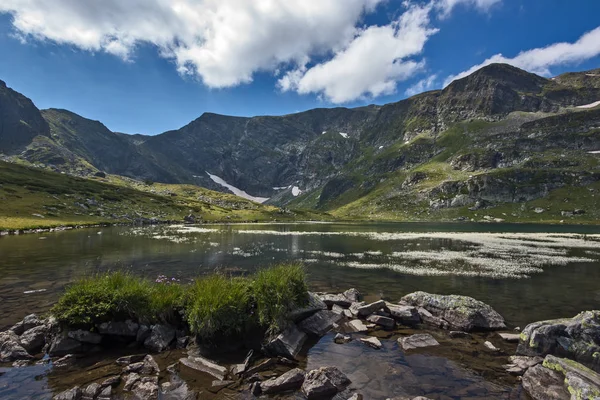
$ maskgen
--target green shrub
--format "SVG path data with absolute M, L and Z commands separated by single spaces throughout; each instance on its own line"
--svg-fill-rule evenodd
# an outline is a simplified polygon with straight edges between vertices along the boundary
M 274 332 L 279 330 L 285 325 L 287 317 L 290 311 L 299 306 L 304 305 L 307 301 L 307 288 L 305 280 L 305 271 L 301 264 L 285 264 L 278 266 L 260 270 L 256 275 L 253 284 L 253 293 L 256 304 L 259 322 L 262 326 L 267 327 L 269 331 Z
M 156 284 L 146 279 L 140 278 L 125 272 L 111 272 L 81 279 L 69 286 L 52 310 L 58 321 L 70 326 L 89 326 L 110 320 L 120 320 L 129 318 L 139 321 L 153 322 L 170 319 L 181 306 L 182 287 L 178 285 L 172 285 Z
M 187 293 L 185 303 L 185 312 L 186 318 L 192 332 L 204 339 L 210 340 L 218 335 L 228 336 L 243 333 L 247 328 L 252 319 L 251 301 L 249 280 L 244 278 L 232 278 L 219 274 L 215 274 L 210 276 L 197 279 Z

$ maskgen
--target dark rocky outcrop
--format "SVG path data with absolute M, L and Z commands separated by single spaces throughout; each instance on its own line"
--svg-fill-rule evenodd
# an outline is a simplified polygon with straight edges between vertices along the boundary
M 467 296 L 430 294 L 425 292 L 415 292 L 403 297 L 402 301 L 410 305 L 423 308 L 434 316 L 446 322 L 450 328 L 464 331 L 505 329 L 506 327 L 503 317 L 488 305 L 482 302 Z

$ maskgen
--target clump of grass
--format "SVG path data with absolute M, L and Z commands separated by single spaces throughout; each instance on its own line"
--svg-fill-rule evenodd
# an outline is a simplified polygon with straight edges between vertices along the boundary
M 291 310 L 307 302 L 307 286 L 305 280 L 305 271 L 301 264 L 284 264 L 274 267 L 260 270 L 256 275 L 253 283 L 252 290 L 256 304 L 259 323 L 267 328 L 272 332 L 280 330 L 286 323 L 287 316 Z
M 210 339 L 219 335 L 230 336 L 244 332 L 247 328 L 252 316 L 250 288 L 249 280 L 245 278 L 232 278 L 219 274 L 197 279 L 186 294 L 185 309 L 185 316 L 192 332 L 198 336 L 206 339 Z
M 84 278 L 69 286 L 52 310 L 53 315 L 61 322 L 69 326 L 80 326 L 84 327 L 111 320 L 121 320 L 129 318 L 137 321 L 152 322 L 170 320 L 180 307 L 183 290 L 180 285 L 173 285 L 155 284 L 146 279 L 138 277 L 126 272 L 111 272 Z
M 290 311 L 308 302 L 304 268 L 298 264 L 286 264 L 260 270 L 256 275 L 247 277 L 231 277 L 221 274 L 215 274 L 196 279 L 191 285 L 182 285 L 175 282 L 166 284 L 160 279 L 155 282 L 124 272 L 114 272 L 96 275 L 82 279 L 68 287 L 52 310 L 52 314 L 63 324 L 72 327 L 90 327 L 105 321 L 130 319 L 143 323 L 164 322 L 179 322 L 182 315 L 192 332 L 207 343 L 225 337 L 240 336 L 258 327 L 271 332 L 284 328 Z

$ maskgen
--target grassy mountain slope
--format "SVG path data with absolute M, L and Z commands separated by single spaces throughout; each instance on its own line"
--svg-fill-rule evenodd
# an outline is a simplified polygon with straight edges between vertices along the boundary
M 550 197 L 557 189 L 591 187 L 597 182 L 598 155 L 590 153 L 600 149 L 598 130 L 600 123 L 598 108 L 579 107 L 600 100 L 600 70 L 570 73 L 547 79 L 505 64 L 492 64 L 452 83 L 442 90 L 427 92 L 392 104 L 355 108 L 317 109 L 285 116 L 233 117 L 207 113 L 182 128 L 154 136 L 128 135 L 111 132 L 99 122 L 91 121 L 64 110 L 45 110 L 41 113 L 50 126 L 50 135 L 39 134 L 32 139 L 25 152 L 11 156 L 10 160 L 29 163 L 82 176 L 90 176 L 99 170 L 139 180 L 199 185 L 217 190 L 225 190 L 209 178 L 208 172 L 255 196 L 270 197 L 271 204 L 330 211 L 343 218 L 414 219 L 479 218 L 480 211 L 525 204 L 525 209 L 538 200 Z M 529 213 L 499 212 L 503 219 L 520 218 L 524 220 L 541 217 L 552 220 L 564 210 L 556 204 L 558 211 Z
M 22 229 L 59 226 L 64 225 L 82 225 L 104 223 L 148 223 L 152 221 L 183 221 L 183 217 L 191 213 L 205 221 L 265 221 L 304 218 L 315 218 L 315 214 L 289 211 L 285 212 L 275 207 L 262 205 L 231 195 L 192 186 L 155 184 L 149 185 L 129 179 L 116 176 L 88 179 L 23 166 L 12 163 L 0 162 L 0 230 Z

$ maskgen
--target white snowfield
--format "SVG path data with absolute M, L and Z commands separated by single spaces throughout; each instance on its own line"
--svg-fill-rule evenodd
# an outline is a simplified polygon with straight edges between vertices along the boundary
M 576 108 L 582 109 L 593 108 L 599 105 L 600 105 L 600 101 L 596 101 L 596 102 L 585 105 L 576 106 Z
M 340 135 L 345 138 L 348 138 L 348 134 L 343 132 L 339 132 Z
M 303 192 L 298 188 L 300 187 L 294 186 L 293 185 L 292 191 L 292 195 L 296 197 L 297 196 Z
M 211 174 L 207 171 L 205 171 L 213 181 L 221 186 L 226 188 L 236 195 L 243 198 L 259 203 L 263 203 L 270 199 L 268 198 L 260 197 L 256 197 L 251 195 L 244 191 L 234 186 L 229 184 L 224 180 L 218 176 Z
M 595 150 L 597 151 L 590 151 L 587 153 L 592 154 L 600 154 L 600 150 Z

